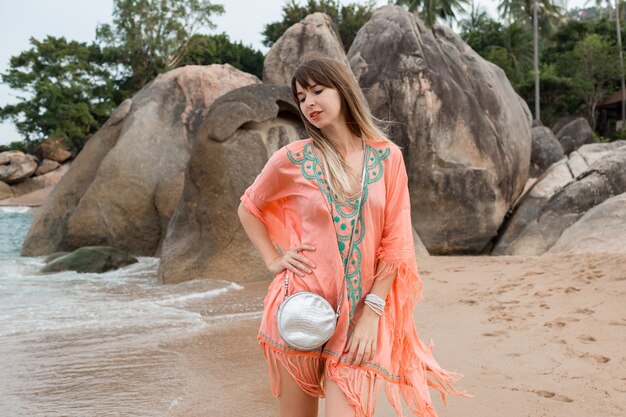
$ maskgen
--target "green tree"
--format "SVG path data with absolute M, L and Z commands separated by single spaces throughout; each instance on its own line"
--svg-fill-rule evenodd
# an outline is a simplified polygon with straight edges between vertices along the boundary
M 404 6 L 409 11 L 418 14 L 427 26 L 432 27 L 436 22 L 438 18 L 446 20 L 458 20 L 455 12 L 463 13 L 465 11 L 463 6 L 469 4 L 469 0 L 396 0 L 395 4 L 397 5 Z
M 352 3 L 341 5 L 335 0 L 310 0 L 304 5 L 300 5 L 299 0 L 289 0 L 283 7 L 282 20 L 277 22 L 273 22 L 266 25 L 262 34 L 264 35 L 263 45 L 270 47 L 277 41 L 288 28 L 304 19 L 307 15 L 318 12 L 325 13 L 337 24 L 340 36 L 345 50 L 347 51 L 352 43 L 358 31 L 371 17 L 372 12 L 375 5 L 375 0 L 369 0 L 364 4 Z
M 215 14 L 221 14 L 224 10 L 221 5 L 213 4 L 207 0 L 114 0 L 113 23 L 100 25 L 97 29 L 97 40 L 104 46 L 109 59 L 125 67 L 127 79 L 120 87 L 133 94 L 160 73 L 177 67 L 185 55 L 192 38 L 200 29 L 211 29 L 215 27 L 210 18 Z
M 472 8 L 468 17 L 460 21 L 461 37 L 474 51 L 485 57 L 491 47 L 499 47 L 503 48 L 506 46 L 504 28 L 500 22 L 489 17 L 487 13 L 477 8 Z
M 532 45 L 532 35 L 520 24 L 515 22 L 505 28 L 503 38 L 504 46 L 498 46 L 490 48 L 485 57 L 487 59 L 499 66 L 504 70 L 514 87 L 516 87 L 525 81 L 527 73 L 531 69 L 533 52 Z
M 619 60 L 615 45 L 596 34 L 590 34 L 578 43 L 575 48 L 569 55 L 569 75 L 574 79 L 576 87 L 583 98 L 587 117 L 592 128 L 595 129 L 596 123 L 596 109 L 598 104 L 612 91 L 620 75 Z
M 231 42 L 227 34 L 223 33 L 216 35 L 194 35 L 191 39 L 187 49 L 180 61 L 180 65 L 186 65 L 190 64 L 197 65 L 223 64 L 227 63 L 238 69 L 255 75 L 260 78 L 262 77 L 263 63 L 264 55 L 260 52 L 244 45 L 240 42 L 235 43 Z
M 564 0 L 500 0 L 498 7 L 499 12 L 501 17 L 510 21 L 515 21 L 523 24 L 530 28 L 533 26 L 533 11 L 534 4 L 537 4 L 538 10 L 538 24 L 541 29 L 542 33 L 546 34 L 551 32 L 558 27 L 565 9 L 561 6 Z
M 89 136 L 95 132 L 108 117 L 119 99 L 111 76 L 113 68 L 107 64 L 99 46 L 49 36 L 44 40 L 30 39 L 31 48 L 10 59 L 8 71 L 2 75 L 2 81 L 12 89 L 21 92 L 17 97 L 20 102 L 0 107 L 0 119 L 12 121 L 27 143 L 26 148 L 33 149 L 33 142 L 50 137 L 61 137 L 76 151 L 80 150 Z

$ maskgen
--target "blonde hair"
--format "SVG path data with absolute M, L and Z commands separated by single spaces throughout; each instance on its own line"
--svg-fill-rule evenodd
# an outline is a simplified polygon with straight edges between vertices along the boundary
M 319 129 L 309 122 L 301 110 L 296 88 L 296 82 L 305 88 L 310 88 L 311 83 L 338 90 L 341 101 L 341 108 L 349 129 L 352 134 L 367 141 L 378 141 L 391 142 L 384 132 L 383 122 L 377 119 L 372 115 L 360 89 L 350 70 L 336 60 L 318 53 L 310 53 L 303 57 L 291 80 L 291 88 L 294 101 L 299 111 L 306 130 L 312 139 L 316 148 L 321 154 L 324 171 L 331 178 L 327 178 L 332 195 L 336 196 L 339 201 L 346 200 L 351 193 L 350 176 L 357 178 L 362 174 L 354 170 L 342 157 L 331 141 L 323 135 Z

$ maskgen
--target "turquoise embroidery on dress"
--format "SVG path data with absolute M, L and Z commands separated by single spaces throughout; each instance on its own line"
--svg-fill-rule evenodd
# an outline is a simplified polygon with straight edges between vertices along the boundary
M 334 214 L 333 221 L 339 225 L 336 229 L 338 245 L 344 266 L 350 260 L 347 277 L 346 275 L 348 297 L 350 308 L 350 321 L 352 324 L 354 312 L 359 301 L 362 297 L 362 287 L 361 265 L 362 255 L 359 246 L 367 232 L 362 216 L 357 219 L 352 254 L 347 254 L 352 227 L 355 223 L 358 195 L 350 198 L 344 202 L 338 202 L 331 195 L 329 186 L 323 176 L 322 165 L 315 153 L 312 143 L 307 143 L 299 153 L 288 150 L 287 155 L 290 161 L 296 165 L 301 166 L 302 174 L 306 179 L 316 181 L 319 188 L 333 208 Z M 367 168 L 365 172 L 365 178 L 361 208 L 367 201 L 369 185 L 379 181 L 383 176 L 383 165 L 382 161 L 390 155 L 390 147 L 378 150 L 369 145 L 365 145 L 368 151 Z

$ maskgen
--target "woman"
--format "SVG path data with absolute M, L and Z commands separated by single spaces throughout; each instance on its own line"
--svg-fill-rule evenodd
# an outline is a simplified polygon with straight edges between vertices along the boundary
M 443 370 L 417 336 L 412 315 L 414 306 L 421 294 L 422 285 L 417 270 L 413 243 L 407 175 L 401 151 L 376 125 L 349 70 L 336 61 L 319 55 L 308 55 L 296 70 L 291 83 L 292 93 L 310 138 L 293 142 L 275 152 L 254 182 L 243 194 L 238 212 L 243 227 L 275 278 L 268 288 L 258 340 L 268 362 L 272 394 L 278 398 L 281 417 L 317 417 L 318 397 L 326 397 L 326 416 L 373 416 L 380 389 L 384 384 L 388 399 L 400 417 L 402 413 L 401 397 L 417 416 L 435 416 L 427 385 L 439 390 L 445 402 L 445 394 L 468 395 L 453 388 L 451 383 L 462 375 Z M 318 351 L 304 352 L 292 348 L 281 339 L 278 331 L 276 310 L 285 297 L 283 283 L 285 274 L 289 274 L 289 294 L 307 290 L 322 295 L 336 308 L 345 278 L 341 313 L 333 336 Z M 364 301 L 368 294 L 386 304 L 382 309 Z M 354 226 L 353 251 L 348 255 L 349 241 Z M 344 266 L 347 261 L 349 273 L 344 278 Z M 357 216 L 359 200 L 362 208 Z M 365 176 L 362 190 L 362 171 Z

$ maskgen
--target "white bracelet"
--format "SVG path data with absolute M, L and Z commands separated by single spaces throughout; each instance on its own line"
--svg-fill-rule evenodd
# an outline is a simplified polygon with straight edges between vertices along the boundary
M 379 316 L 381 316 L 383 315 L 383 311 L 379 309 L 380 308 L 376 306 L 369 302 L 365 302 L 365 304 Z
M 386 303 L 382 298 L 375 294 L 368 294 L 365 298 L 364 303 L 369 307 L 377 314 L 380 316 L 383 314 Z

